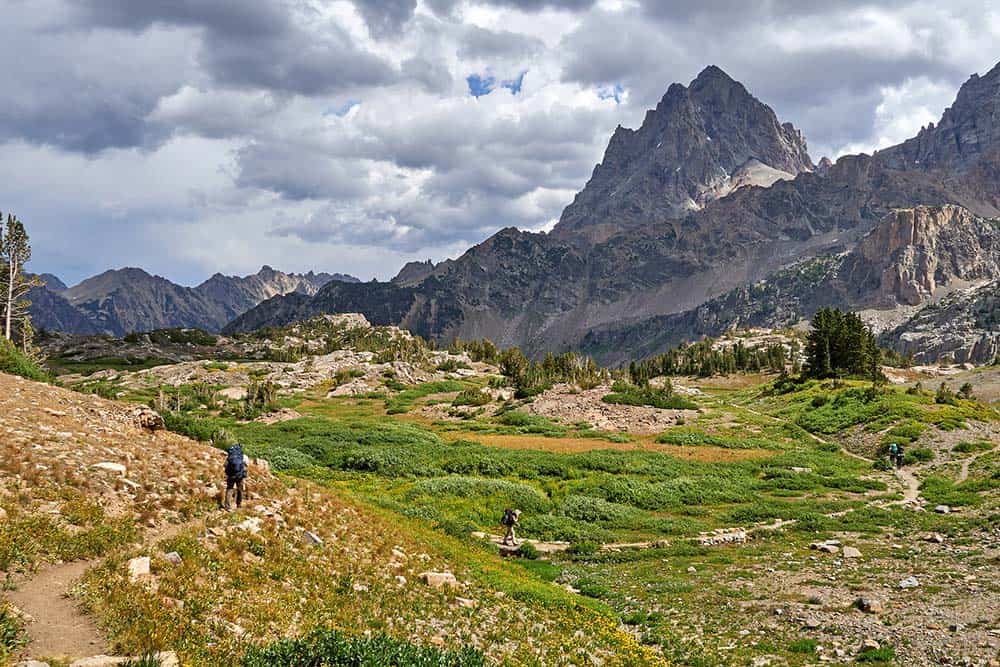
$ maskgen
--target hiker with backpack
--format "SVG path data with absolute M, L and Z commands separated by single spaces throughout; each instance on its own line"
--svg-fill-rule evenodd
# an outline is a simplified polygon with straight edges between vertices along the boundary
M 235 495 L 236 508 L 241 507 L 244 491 L 248 459 L 244 454 L 240 444 L 235 444 L 228 448 L 225 466 L 225 472 L 227 483 L 224 499 L 223 508 L 228 511 L 232 510 L 230 498 Z
M 897 467 L 897 457 L 899 450 L 899 445 L 894 442 L 889 444 L 888 450 L 888 454 L 890 462 L 890 466 Z
M 501 520 L 501 524 L 506 527 L 506 533 L 503 539 L 502 544 L 506 546 L 517 546 L 515 531 L 515 526 L 517 526 L 521 515 L 521 511 L 517 509 L 511 509 L 509 508 L 504 510 L 503 516 Z
M 896 449 L 896 468 L 899 469 L 903 467 L 904 453 L 903 447 L 901 444 L 897 444 Z

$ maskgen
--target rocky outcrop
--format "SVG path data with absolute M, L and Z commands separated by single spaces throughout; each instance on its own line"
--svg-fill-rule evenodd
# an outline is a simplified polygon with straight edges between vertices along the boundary
M 861 312 L 880 331 L 879 321 L 899 322 L 910 317 L 905 307 L 923 304 L 964 287 L 1000 276 L 1000 221 L 978 217 L 957 206 L 921 207 L 897 210 L 887 215 L 849 252 L 809 260 L 769 275 L 766 279 L 740 287 L 688 311 L 615 326 L 597 328 L 588 333 L 580 345 L 583 351 L 609 363 L 619 363 L 633 356 L 650 356 L 688 340 L 720 335 L 736 328 L 794 326 L 826 305 Z M 957 360 L 990 360 L 990 345 L 979 341 L 983 336 L 980 325 L 955 325 L 965 332 L 948 345 L 933 344 L 929 338 L 914 336 L 905 344 L 901 335 L 919 325 L 915 323 L 884 341 L 903 352 L 914 353 L 926 346 L 921 360 L 933 360 L 942 355 L 961 357 Z M 989 303 L 972 304 L 963 300 L 969 316 L 991 312 Z
M 932 363 L 941 360 L 951 360 L 957 363 L 989 364 L 1000 358 L 1000 280 L 993 280 L 977 286 L 956 291 L 938 302 L 925 306 L 902 324 L 881 336 L 880 342 L 914 358 L 917 363 Z
M 852 302 L 861 307 L 893 307 L 899 304 L 916 305 L 923 303 L 957 280 L 974 281 L 1000 276 L 1000 221 L 981 218 L 958 206 L 920 207 L 892 212 L 863 239 L 845 261 L 838 275 L 845 287 L 853 288 Z
M 434 263 L 430 259 L 423 262 L 413 261 L 406 264 L 390 282 L 402 285 L 418 283 L 432 274 L 435 267 Z

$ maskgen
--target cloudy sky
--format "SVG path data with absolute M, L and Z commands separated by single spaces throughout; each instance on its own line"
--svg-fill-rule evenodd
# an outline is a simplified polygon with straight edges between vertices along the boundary
M 990 0 L 888 0 L 872 3 L 854 0 L 347 0 L 0 0 L 0 27 L 5 61 L 0 73 L 0 211 L 14 210 L 28 224 L 35 250 L 34 271 L 53 271 L 69 283 L 107 268 L 138 266 L 190 285 L 215 272 L 248 273 L 267 263 L 284 270 L 346 271 L 365 279 L 391 277 L 406 260 L 455 256 L 503 226 L 545 229 L 585 183 L 616 124 L 635 127 L 673 81 L 688 82 L 707 64 L 718 64 L 806 134 L 813 158 L 870 150 L 900 141 L 940 115 L 964 80 L 1000 61 L 1000 8 Z

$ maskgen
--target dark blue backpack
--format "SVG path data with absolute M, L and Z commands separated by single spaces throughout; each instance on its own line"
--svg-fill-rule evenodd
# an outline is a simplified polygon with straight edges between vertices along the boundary
M 246 478 L 247 474 L 243 451 L 241 445 L 237 444 L 230 447 L 227 451 L 227 458 L 225 468 L 227 478 L 241 480 Z

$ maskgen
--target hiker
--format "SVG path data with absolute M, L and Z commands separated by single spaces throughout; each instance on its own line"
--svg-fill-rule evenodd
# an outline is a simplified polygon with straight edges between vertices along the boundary
M 897 466 L 897 456 L 899 449 L 898 443 L 893 442 L 889 444 L 888 451 L 888 455 L 890 460 L 890 464 L 893 468 Z
M 509 508 L 504 510 L 503 516 L 501 520 L 501 524 L 506 527 L 506 533 L 503 539 L 502 544 L 506 546 L 517 546 L 515 531 L 515 527 L 519 522 L 521 511 L 517 509 L 511 509 Z
M 230 498 L 235 493 L 236 509 L 241 506 L 243 497 L 245 480 L 247 476 L 247 459 L 240 444 L 235 444 L 228 448 L 225 469 L 227 484 L 224 499 L 223 508 L 228 511 L 232 510 Z
M 903 464 L 904 456 L 903 446 L 901 444 L 897 444 L 896 453 L 896 469 L 902 468 Z

